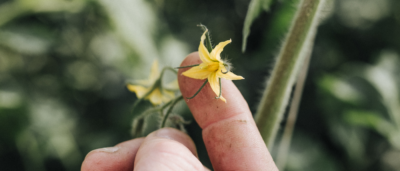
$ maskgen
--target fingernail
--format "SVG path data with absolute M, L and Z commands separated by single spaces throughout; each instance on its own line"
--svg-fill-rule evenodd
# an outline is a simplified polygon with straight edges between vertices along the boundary
M 113 153 L 119 150 L 119 147 L 105 147 L 107 148 L 102 148 L 94 150 L 94 151 L 103 152 L 109 153 Z

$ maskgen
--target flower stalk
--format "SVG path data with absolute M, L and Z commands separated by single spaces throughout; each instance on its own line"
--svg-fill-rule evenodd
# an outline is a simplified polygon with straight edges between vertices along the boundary
M 187 68 L 192 67 L 199 66 L 199 64 L 194 64 L 196 65 L 191 65 L 179 67 L 174 67 L 177 69 Z
M 166 126 L 166 122 L 169 116 L 172 111 L 173 108 L 177 103 L 178 102 L 183 99 L 183 96 L 178 96 L 177 98 L 173 100 L 167 111 L 163 116 L 163 118 L 161 122 L 160 128 L 162 128 Z
M 204 87 L 208 82 L 208 80 L 206 80 L 198 90 L 192 97 L 186 97 L 187 99 L 191 99 L 195 97 L 196 95 L 197 97 L 197 95 Z

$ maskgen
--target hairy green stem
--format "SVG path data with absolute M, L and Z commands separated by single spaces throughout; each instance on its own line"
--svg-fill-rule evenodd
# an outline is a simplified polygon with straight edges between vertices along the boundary
M 160 112 L 161 114 L 163 110 L 170 105 L 173 101 L 173 100 L 170 101 L 157 108 L 152 108 L 145 111 L 139 116 L 136 118 L 139 118 L 147 116 L 147 115 L 155 112 Z
M 142 128 L 144 124 L 144 118 L 149 115 L 156 112 L 159 112 L 161 116 L 163 116 L 162 111 L 171 104 L 174 100 L 170 100 L 170 101 L 166 103 L 161 106 L 156 108 L 152 108 L 145 111 L 138 116 L 134 117 L 132 124 L 131 134 L 134 135 L 132 136 L 138 135 L 139 132 L 141 132 L 140 128 Z
M 277 63 L 276 63 L 271 76 L 267 83 L 267 87 L 264 92 L 255 117 L 256 123 L 265 142 L 270 150 L 273 146 L 280 122 L 290 97 L 291 90 L 299 71 L 299 69 L 306 59 L 307 54 L 305 49 L 309 47 L 307 44 L 312 44 L 314 35 L 315 35 L 319 17 L 319 14 L 322 8 L 323 0 L 302 0 L 299 5 L 299 8 L 292 22 L 291 27 L 283 44 L 277 59 Z
M 161 128 L 165 127 L 166 123 L 167 118 L 168 120 L 169 115 L 172 111 L 173 107 L 177 104 L 176 103 L 183 99 L 183 96 L 180 96 L 176 98 L 171 104 L 166 113 L 163 117 L 160 127 Z
M 292 139 L 293 132 L 297 117 L 299 107 L 301 100 L 303 90 L 308 71 L 312 48 L 312 44 L 308 44 L 311 46 L 309 48 L 305 48 L 308 50 L 308 54 L 303 65 L 299 74 L 294 93 L 290 106 L 289 112 L 281 141 L 279 145 L 276 163 L 277 163 L 278 168 L 281 170 L 285 170 L 285 167 L 290 148 L 291 139 Z

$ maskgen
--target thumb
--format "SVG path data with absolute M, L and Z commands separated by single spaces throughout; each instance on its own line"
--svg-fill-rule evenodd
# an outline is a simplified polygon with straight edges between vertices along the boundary
M 134 170 L 155 170 L 153 171 L 164 170 L 166 171 L 185 170 L 202 171 L 206 169 L 197 158 L 197 154 L 195 145 L 188 135 L 178 130 L 171 128 L 164 128 L 159 130 L 152 133 L 146 137 L 139 149 L 137 153 L 134 165 L 135 166 Z

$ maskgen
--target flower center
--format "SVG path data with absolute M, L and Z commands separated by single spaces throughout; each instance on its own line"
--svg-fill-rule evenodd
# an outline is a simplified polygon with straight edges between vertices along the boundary
M 212 62 L 208 64 L 207 68 L 204 68 L 207 70 L 213 72 L 218 70 L 219 68 L 219 62 Z

